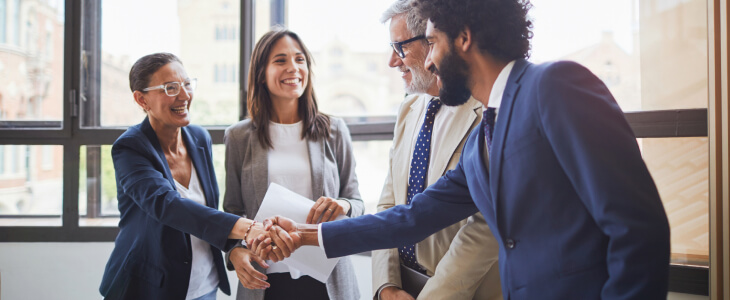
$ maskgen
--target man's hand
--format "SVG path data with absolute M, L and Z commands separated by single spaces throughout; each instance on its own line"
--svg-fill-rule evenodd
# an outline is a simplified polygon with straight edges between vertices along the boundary
M 268 268 L 269 266 L 264 260 L 255 255 L 248 249 L 237 247 L 231 251 L 229 258 L 235 269 L 237 277 L 244 287 L 250 289 L 264 289 L 270 287 L 270 283 L 266 282 L 267 276 L 261 273 L 254 268 L 251 262 L 254 261 L 264 268 Z
M 390 286 L 383 288 L 380 292 L 380 297 L 378 297 L 382 300 L 415 300 L 415 298 L 413 297 L 405 291 L 395 286 Z
M 294 245 L 294 250 L 304 245 L 319 246 L 318 237 L 318 225 L 302 224 L 298 224 L 290 219 L 280 216 L 275 216 L 267 219 L 263 222 L 264 230 L 268 230 L 277 226 L 279 227 L 279 236 L 282 232 L 286 232 L 291 239 Z M 281 237 L 277 237 L 272 234 L 273 243 L 277 243 L 276 239 Z
M 351 207 L 349 202 L 345 200 L 338 200 L 327 197 L 320 197 L 315 203 L 308 214 L 306 224 L 316 224 L 335 220 L 338 216 L 347 214 Z
M 291 256 L 292 252 L 301 246 L 301 239 L 297 233 L 296 228 L 296 223 L 288 219 L 281 217 L 273 217 L 265 221 L 264 224 L 257 224 L 251 232 L 247 241 L 247 245 L 251 252 L 259 257 L 268 259 L 277 262 Z

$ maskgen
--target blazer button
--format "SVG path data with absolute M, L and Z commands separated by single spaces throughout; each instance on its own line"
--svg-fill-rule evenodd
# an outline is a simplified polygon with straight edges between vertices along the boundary
M 184 264 L 189 264 L 189 261 L 184 261 Z
M 507 239 L 506 242 L 506 247 L 509 249 L 514 249 L 516 244 L 514 240 L 512 239 Z

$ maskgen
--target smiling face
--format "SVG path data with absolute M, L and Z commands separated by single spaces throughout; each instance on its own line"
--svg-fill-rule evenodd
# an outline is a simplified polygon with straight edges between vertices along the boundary
M 468 86 L 468 66 L 465 60 L 455 52 L 453 42 L 445 33 L 433 27 L 433 23 L 429 21 L 427 24 L 426 37 L 429 44 L 430 50 L 425 62 L 425 68 L 437 76 L 437 82 L 440 98 L 443 103 L 450 106 L 457 106 L 466 103 L 471 96 L 471 92 Z
M 393 68 L 398 68 L 404 81 L 406 92 L 410 94 L 417 93 L 428 93 L 435 96 L 438 91 L 435 76 L 429 72 L 424 67 L 424 62 L 429 49 L 424 45 L 423 40 L 417 40 L 406 44 L 402 46 L 405 57 L 401 58 L 393 51 L 390 58 L 389 66 Z M 413 38 L 412 34 L 408 29 L 406 23 L 406 14 L 401 14 L 393 17 L 390 22 L 390 36 L 392 42 L 400 42 Z
M 180 93 L 176 96 L 168 96 L 163 89 L 155 89 L 147 92 L 135 91 L 135 98 L 137 102 L 147 113 L 150 122 L 155 130 L 164 128 L 175 129 L 186 126 L 190 124 L 189 108 L 193 98 L 193 93 L 181 89 Z M 156 86 L 171 82 L 183 82 L 189 79 L 188 75 L 182 65 L 177 62 L 172 62 L 165 65 L 155 72 L 150 78 L 149 86 Z
M 266 70 L 266 86 L 270 94 L 272 101 L 295 101 L 303 94 L 308 82 L 308 70 L 306 57 L 299 44 L 289 36 L 285 35 L 274 43 L 268 58 L 268 62 Z

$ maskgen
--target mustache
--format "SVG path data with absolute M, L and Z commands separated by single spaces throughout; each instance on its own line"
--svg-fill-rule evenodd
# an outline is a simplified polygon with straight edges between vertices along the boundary
M 428 68 L 428 72 L 429 71 L 433 74 L 438 76 L 439 75 L 440 75 L 438 70 L 435 66 L 435 64 L 433 64 Z

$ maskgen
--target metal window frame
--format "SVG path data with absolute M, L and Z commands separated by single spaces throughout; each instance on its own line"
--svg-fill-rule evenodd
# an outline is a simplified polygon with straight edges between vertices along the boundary
M 65 0 L 64 56 L 63 117 L 62 121 L 42 122 L 0 122 L 0 139 L 3 144 L 30 145 L 63 145 L 63 200 L 62 216 L 26 216 L 30 218 L 45 217 L 61 218 L 63 224 L 58 227 L 38 226 L 0 227 L 0 242 L 113 242 L 119 230 L 115 227 L 79 227 L 79 188 L 80 146 L 111 145 L 126 129 L 117 127 L 85 128 L 80 126 L 79 109 L 79 92 L 83 87 L 82 78 L 84 23 L 90 18 L 100 22 L 98 12 L 99 4 L 92 0 Z M 679 109 L 636 112 L 626 112 L 626 117 L 638 138 L 704 137 L 708 137 L 708 109 Z M 248 69 L 251 52 L 253 48 L 254 0 L 241 0 L 241 45 L 239 107 L 239 119 L 246 119 Z M 694 294 L 709 295 L 709 267 L 671 265 L 669 291 Z M 373 117 L 346 119 L 354 141 L 392 140 L 395 121 L 387 118 L 383 121 L 370 121 Z M 285 0 L 277 0 L 272 3 L 272 14 L 279 20 L 285 16 Z M 223 143 L 224 126 L 207 127 L 215 144 Z M 87 153 L 87 168 L 97 168 L 100 160 L 98 152 Z M 93 216 L 99 209 L 91 204 L 87 212 Z M 87 58 L 95 53 L 86 52 Z M 24 217 L 20 216 L 0 216 L 5 217 Z

